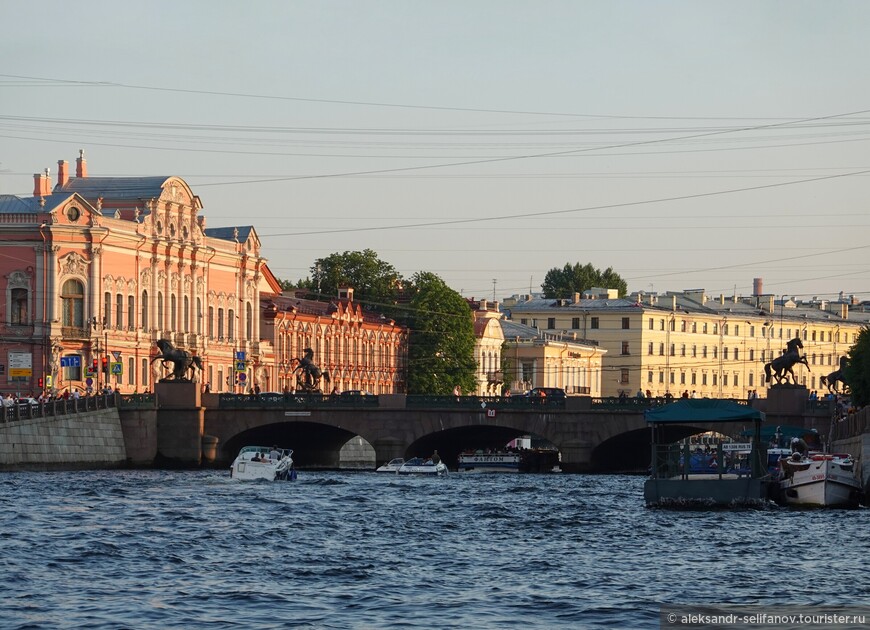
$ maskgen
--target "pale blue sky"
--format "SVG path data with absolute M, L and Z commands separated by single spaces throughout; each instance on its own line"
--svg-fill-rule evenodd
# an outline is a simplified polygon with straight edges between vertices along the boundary
M 86 150 L 90 175 L 179 175 L 189 182 L 204 204 L 209 227 L 253 223 L 261 237 L 273 272 L 285 279 L 303 278 L 315 259 L 337 251 L 371 248 L 405 275 L 432 270 L 468 297 L 498 297 L 538 290 L 547 269 L 577 262 L 615 268 L 634 290 L 704 288 L 713 293 L 751 293 L 753 277 L 763 277 L 766 293 L 834 297 L 840 291 L 870 299 L 870 218 L 867 209 L 868 174 L 870 144 L 870 2 L 666 2 L 344 1 L 60 2 L 0 3 L 0 193 L 30 195 L 33 174 Z

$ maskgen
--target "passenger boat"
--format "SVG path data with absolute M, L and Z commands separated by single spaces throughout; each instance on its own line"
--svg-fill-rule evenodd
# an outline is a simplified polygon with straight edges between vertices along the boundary
M 401 465 L 397 472 L 400 475 L 415 475 L 438 476 L 446 475 L 448 471 L 446 464 L 440 461 L 437 464 L 430 459 L 418 458 L 409 459 Z
M 292 449 L 281 449 L 276 447 L 246 446 L 239 453 L 231 465 L 231 478 L 242 480 L 266 480 L 270 481 L 283 480 L 295 480 L 297 474 L 293 464 Z
M 787 505 L 829 507 L 853 507 L 858 505 L 861 494 L 861 484 L 855 473 L 854 461 L 849 454 L 830 454 L 810 453 L 806 455 L 794 451 L 789 457 L 780 460 L 781 471 L 780 488 L 781 501 Z
M 521 458 L 519 453 L 508 453 L 504 452 L 486 453 L 480 451 L 470 452 L 460 454 L 458 460 L 458 471 L 463 472 L 519 472 Z
M 398 471 L 405 462 L 404 458 L 395 458 L 377 468 L 375 472 L 380 472 L 397 473 Z

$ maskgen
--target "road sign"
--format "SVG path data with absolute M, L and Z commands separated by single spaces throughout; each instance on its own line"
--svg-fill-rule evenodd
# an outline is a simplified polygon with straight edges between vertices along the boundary
M 91 379 L 90 377 L 85 379 L 86 386 L 90 387 L 92 386 L 94 382 L 92 378 Z
M 235 363 L 235 370 L 238 372 L 244 372 L 246 369 L 245 361 L 241 361 L 237 360 Z
M 246 355 L 245 351 L 237 351 L 235 354 L 235 358 L 238 360 L 244 361 L 246 357 Z
M 112 351 L 112 354 L 115 360 L 115 362 L 120 362 L 121 358 L 122 351 Z
M 113 362 L 110 364 L 111 374 L 118 375 L 123 374 L 123 364 L 120 362 Z
M 242 372 L 238 374 L 238 380 L 243 383 L 246 379 L 246 373 Z

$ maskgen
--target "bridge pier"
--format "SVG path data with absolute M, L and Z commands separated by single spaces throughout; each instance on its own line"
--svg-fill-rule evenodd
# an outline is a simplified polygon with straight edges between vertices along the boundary
M 375 451 L 375 465 L 378 466 L 395 458 L 403 458 L 408 445 L 396 438 L 383 438 L 373 441 L 372 446 Z
M 564 472 L 576 473 L 581 472 L 587 472 L 591 470 L 593 443 L 586 441 L 572 440 L 558 445 L 561 453 L 561 461 L 559 465 Z
M 158 403 L 156 423 L 157 427 L 157 458 L 182 467 L 200 466 L 202 461 L 202 441 L 205 417 L 205 409 L 200 406 L 200 393 L 199 384 L 178 382 L 157 383 L 155 387 Z

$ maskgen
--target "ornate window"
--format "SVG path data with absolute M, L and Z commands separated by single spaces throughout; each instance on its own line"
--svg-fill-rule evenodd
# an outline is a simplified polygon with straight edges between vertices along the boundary
M 123 316 L 124 296 L 119 293 L 116 296 L 116 313 L 115 322 L 116 328 L 123 328 Z
M 129 330 L 135 330 L 135 323 L 134 319 L 135 315 L 135 299 L 133 295 L 129 295 L 128 298 L 127 321 Z
M 28 310 L 28 297 L 29 293 L 27 289 L 21 288 L 13 288 L 10 292 L 10 323 L 14 325 L 23 325 L 29 323 Z
M 61 298 L 62 316 L 62 326 L 84 328 L 84 288 L 82 283 L 75 279 L 70 279 L 65 282 L 62 288 Z
M 148 292 L 143 290 L 141 300 L 141 325 L 142 329 L 146 331 L 149 330 L 148 305 Z M 142 384 L 147 386 L 147 380 Z
M 112 294 L 109 292 L 104 292 L 104 308 L 103 325 L 107 328 L 111 327 L 112 309 Z
M 164 315 L 164 303 L 163 296 L 162 292 L 158 292 L 157 297 L 157 309 L 156 322 L 157 330 L 163 330 L 165 326 Z

